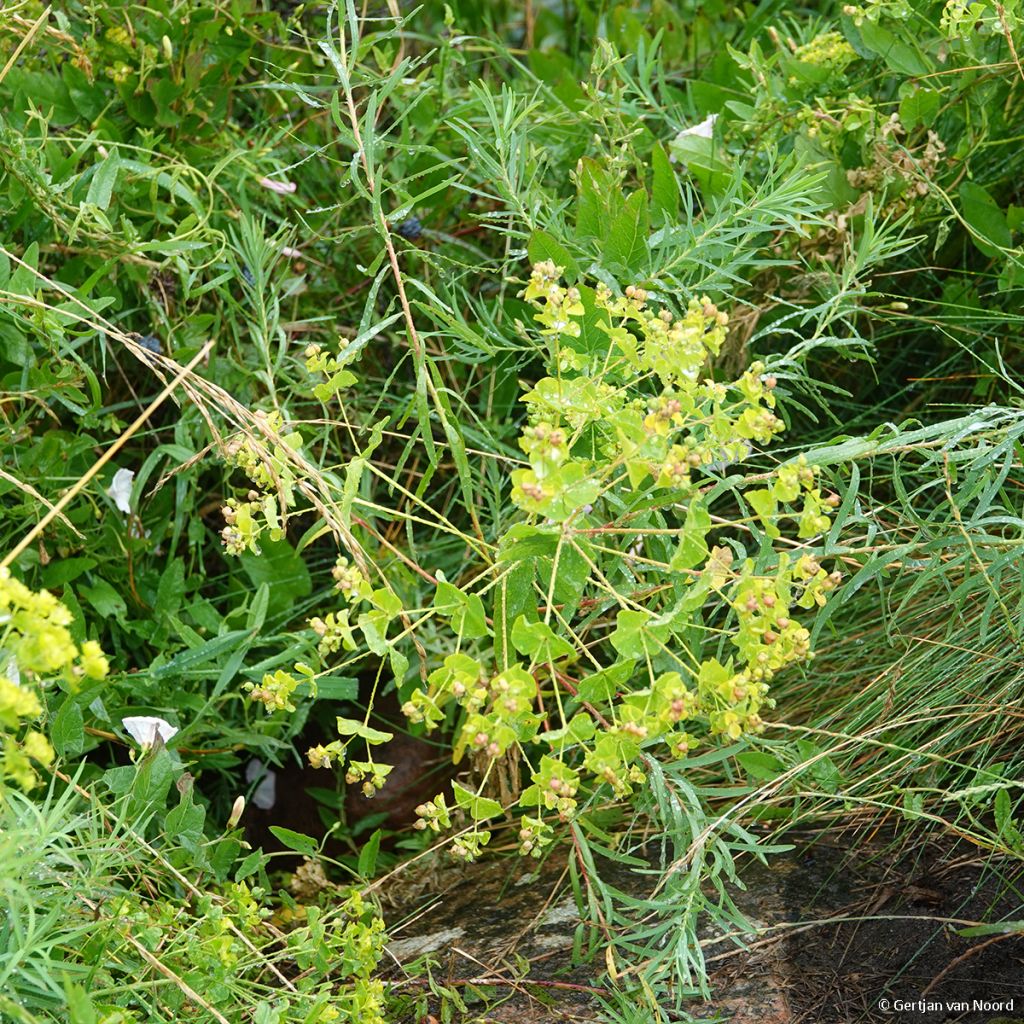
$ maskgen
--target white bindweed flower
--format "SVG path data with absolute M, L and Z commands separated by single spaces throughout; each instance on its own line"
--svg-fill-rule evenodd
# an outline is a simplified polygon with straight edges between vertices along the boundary
M 299 249 L 290 246 L 286 246 L 281 248 L 281 254 L 286 257 L 292 259 L 301 259 L 303 254 Z
M 135 471 L 123 468 L 117 470 L 107 493 L 113 500 L 118 509 L 124 513 L 131 514 L 130 500 L 132 491 L 132 485 Z
M 149 716 L 134 716 L 122 719 L 122 726 L 143 749 L 153 746 L 158 737 L 166 745 L 180 730 L 161 718 Z
M 259 180 L 259 184 L 263 187 L 278 194 L 290 194 L 295 192 L 297 188 L 296 183 L 289 181 L 277 181 L 267 177 L 264 177 Z
M 710 114 L 701 122 L 682 130 L 676 138 L 680 138 L 684 136 L 691 135 L 702 138 L 712 138 L 714 126 L 718 118 L 719 114 Z

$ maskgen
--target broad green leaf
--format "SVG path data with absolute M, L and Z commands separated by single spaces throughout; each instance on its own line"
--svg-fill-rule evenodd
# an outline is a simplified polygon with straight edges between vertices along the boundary
M 612 699 L 628 682 L 632 675 L 637 661 L 629 659 L 594 673 L 580 681 L 577 692 L 579 700 L 589 703 L 601 703 Z
M 883 59 L 893 70 L 902 74 L 914 76 L 925 75 L 933 70 L 929 61 L 922 51 L 910 45 L 901 38 L 882 25 L 865 19 L 859 27 L 861 38 L 865 46 Z M 907 32 L 907 38 L 913 37 Z
M 380 588 L 372 591 L 370 599 L 373 605 L 387 616 L 388 621 L 401 614 L 403 607 L 401 599 L 391 590 L 387 588 Z
M 311 837 L 284 827 L 271 825 L 268 830 L 287 848 L 306 856 L 316 856 L 320 845 Z
M 930 125 L 941 106 L 942 94 L 937 90 L 923 87 L 913 88 L 904 95 L 900 103 L 899 112 L 901 123 L 909 129 L 921 125 Z
M 49 739 L 58 755 L 65 757 L 76 756 L 81 753 L 84 746 L 84 721 L 82 711 L 76 700 L 68 697 L 54 717 L 49 729 Z
M 767 489 L 756 489 L 744 493 L 744 497 L 753 509 L 761 522 L 768 537 L 775 538 L 780 536 L 781 532 L 775 522 L 777 507 L 776 499 L 771 491 Z
M 235 882 L 239 882 L 257 872 L 266 863 L 267 855 L 261 850 L 256 850 L 248 855 L 243 859 L 236 872 L 234 878 Z
M 312 581 L 304 559 L 296 552 L 287 539 L 273 541 L 260 538 L 261 554 L 257 555 L 245 550 L 239 557 L 239 561 L 251 584 L 251 590 L 266 582 L 271 590 L 267 616 L 272 618 L 276 615 L 288 613 L 295 605 L 297 600 L 310 594 L 312 590 Z
M 532 264 L 547 260 L 551 260 L 556 266 L 564 268 L 565 277 L 571 284 L 581 275 L 578 265 L 566 247 L 547 232 L 537 229 L 531 236 L 528 246 L 528 254 Z
M 179 844 L 186 835 L 194 842 L 201 840 L 205 815 L 205 808 L 195 804 L 192 799 L 191 786 L 182 793 L 178 806 L 169 811 L 165 819 L 165 830 L 168 836 Z
M 48 589 L 58 587 L 77 578 L 83 573 L 94 567 L 98 564 L 94 558 L 84 557 L 73 557 L 53 560 L 43 569 L 42 576 L 43 583 Z
M 175 558 L 167 566 L 161 575 L 154 607 L 154 612 L 160 616 L 176 614 L 181 606 L 184 590 L 184 564 L 181 558 Z
M 102 210 L 108 209 L 121 165 L 119 156 L 116 149 L 110 152 L 94 170 L 86 197 L 86 202 L 96 206 Z
M 577 234 L 582 237 L 592 237 L 602 241 L 608 237 L 612 221 L 621 206 L 621 193 L 608 172 L 602 165 L 592 158 L 584 157 L 581 161 L 578 175 Z
M 517 618 L 527 614 L 535 618 L 537 604 L 533 587 L 535 569 L 532 560 L 524 560 L 515 565 L 510 571 L 504 573 L 495 587 L 493 612 L 496 666 L 501 670 L 507 669 L 515 659 L 510 650 L 510 636 L 513 625 Z
M 652 166 L 653 174 L 651 194 L 651 205 L 654 212 L 667 225 L 675 224 L 679 217 L 680 189 L 676 173 L 661 143 L 656 143 L 652 151 Z
M 379 850 L 383 833 L 381 829 L 377 829 L 363 845 L 360 851 L 357 866 L 357 872 L 360 877 L 366 879 L 372 878 L 375 872 Z
M 123 618 L 127 611 L 127 606 L 123 597 L 109 582 L 101 578 L 91 585 L 82 584 L 78 589 L 81 595 L 96 611 L 102 617 Z
M 959 191 L 963 218 L 971 230 L 973 243 L 983 254 L 992 257 L 1000 255 L 1000 250 L 1010 248 L 1012 244 L 1012 236 L 1004 213 L 989 193 L 981 186 L 971 181 L 963 181 L 960 186 Z
M 750 776 L 757 779 L 770 781 L 778 777 L 784 770 L 784 765 L 778 758 L 768 753 L 759 751 L 747 751 L 736 755 L 736 760 Z
M 653 616 L 645 610 L 621 610 L 617 613 L 616 628 L 610 635 L 611 644 L 622 657 L 642 660 L 659 652 L 670 634 L 670 629 L 666 624 L 651 625 Z
M 604 247 L 602 263 L 610 267 L 619 267 L 637 276 L 647 267 L 649 228 L 647 193 L 641 189 L 631 195 L 611 225 L 610 232 Z

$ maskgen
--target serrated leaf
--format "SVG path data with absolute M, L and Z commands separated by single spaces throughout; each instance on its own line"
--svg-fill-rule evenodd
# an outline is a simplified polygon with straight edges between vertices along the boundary
M 556 267 L 563 267 L 566 279 L 571 283 L 575 282 L 580 275 L 579 267 L 566 247 L 546 231 L 536 230 L 531 236 L 528 246 L 528 254 L 532 264 L 548 260 L 552 261 Z
M 649 221 L 647 193 L 640 189 L 628 198 L 622 210 L 612 222 L 602 261 L 609 267 L 620 267 L 634 274 L 640 274 L 647 268 L 648 256 Z

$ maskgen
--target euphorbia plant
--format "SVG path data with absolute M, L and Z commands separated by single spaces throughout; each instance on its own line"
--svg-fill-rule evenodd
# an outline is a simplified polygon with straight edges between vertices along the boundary
M 716 380 L 710 367 L 727 337 L 728 316 L 706 297 L 689 297 L 679 311 L 651 302 L 643 287 L 628 286 L 617 296 L 607 284 L 565 286 L 560 268 L 547 261 L 536 264 L 522 295 L 534 310 L 535 325 L 518 329 L 542 343 L 547 372 L 523 397 L 526 414 L 519 441 L 527 462 L 509 476 L 509 495 L 519 519 L 499 537 L 491 563 L 468 569 L 460 585 L 439 578 L 430 615 L 450 627 L 452 648 L 409 693 L 402 708 L 409 719 L 431 732 L 443 724 L 452 729 L 454 761 L 473 755 L 477 788 L 455 784 L 456 808 L 478 823 L 507 811 L 488 783 L 496 764 L 512 775 L 515 805 L 522 811 L 521 850 L 537 855 L 552 837 L 554 820 L 568 821 L 592 796 L 628 797 L 643 780 L 649 757 L 683 758 L 701 743 L 760 733 L 774 673 L 811 656 L 809 631 L 799 615 L 821 605 L 840 580 L 815 558 L 814 539 L 828 529 L 835 496 L 821 493 L 817 470 L 799 458 L 768 470 L 744 472 L 743 464 L 784 429 L 775 411 L 775 378 L 756 362 L 735 380 Z M 399 609 L 342 559 L 334 576 L 350 608 L 312 622 L 325 657 L 357 645 L 353 625 L 381 646 Z M 340 719 L 342 739 L 309 752 L 316 765 L 344 758 L 348 736 L 359 735 L 372 744 L 388 737 L 357 723 Z M 441 795 L 419 808 L 419 828 L 449 828 L 453 811 Z M 458 855 L 474 856 L 490 836 L 481 825 L 455 838 Z M 383 784 L 387 773 L 371 761 L 353 765 L 372 790 Z

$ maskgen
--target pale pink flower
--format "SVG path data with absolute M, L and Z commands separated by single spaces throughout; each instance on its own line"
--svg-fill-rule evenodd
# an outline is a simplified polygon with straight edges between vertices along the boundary
M 296 183 L 289 181 L 277 181 L 267 177 L 260 178 L 259 184 L 263 187 L 278 194 L 290 194 L 295 192 L 297 188 Z

